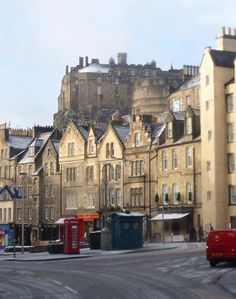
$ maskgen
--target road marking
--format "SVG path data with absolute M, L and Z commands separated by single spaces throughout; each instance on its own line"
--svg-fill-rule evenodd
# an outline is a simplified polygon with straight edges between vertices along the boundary
M 55 280 L 50 280 L 53 282 L 58 285 L 59 285 L 63 287 L 69 291 L 75 294 L 77 294 L 77 291 L 67 286 L 63 286 L 64 285 L 60 282 Z
M 75 294 L 77 294 L 77 291 L 67 286 L 65 286 L 65 288 Z

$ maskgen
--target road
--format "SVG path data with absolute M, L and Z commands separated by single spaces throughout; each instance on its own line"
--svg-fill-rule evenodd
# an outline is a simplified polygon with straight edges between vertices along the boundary
M 2 261 L 0 269 L 0 299 L 24 299 L 28 298 L 39 299 L 43 298 L 52 299 L 57 298 L 64 299 L 85 298 L 91 299 L 95 298 L 108 299 L 114 298 L 131 299 L 135 298 L 182 299 L 200 298 L 213 299 L 229 299 L 235 297 L 221 288 L 217 283 L 218 279 L 232 269 L 224 264 L 220 265 L 215 268 L 211 268 L 206 260 L 204 251 L 197 249 L 189 249 L 173 250 L 167 250 L 111 255 L 80 259 L 59 260 L 51 261 L 30 262 Z

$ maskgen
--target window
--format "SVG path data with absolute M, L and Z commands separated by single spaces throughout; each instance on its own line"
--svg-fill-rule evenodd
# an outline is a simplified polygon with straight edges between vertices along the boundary
M 232 204 L 236 204 L 236 187 L 232 185 L 230 185 L 229 188 L 229 203 Z
M 17 208 L 17 220 L 22 220 L 22 209 L 21 208 Z
M 191 182 L 187 182 L 186 187 L 186 193 L 187 203 L 191 204 L 193 200 L 192 185 L 192 183 Z
M 234 124 L 232 123 L 228 123 L 227 126 L 227 142 L 233 142 L 234 140 Z
M 52 184 L 50 186 L 50 194 L 51 198 L 54 198 L 55 192 L 55 186 L 56 185 Z
M 212 131 L 210 129 L 208 132 L 208 141 L 211 141 L 212 139 Z
M 74 182 L 76 179 L 76 167 L 71 167 L 73 168 L 67 168 L 66 173 L 66 181 L 69 182 Z
M 47 220 L 49 219 L 49 212 L 47 207 L 45 207 L 44 210 L 44 219 Z
M 229 153 L 228 156 L 228 171 L 229 173 L 233 173 L 235 170 L 235 157 L 234 153 Z
M 110 147 L 108 142 L 106 145 L 106 157 L 109 157 L 110 155 Z
M 130 192 L 131 198 L 131 206 L 134 207 L 143 206 L 143 189 L 141 188 L 131 188 Z
M 120 165 L 116 165 L 116 180 L 120 180 L 121 178 L 121 166 Z
M 209 85 L 210 81 L 209 75 L 206 75 L 206 85 Z
M 32 220 L 32 208 L 28 208 L 28 220 Z
M 176 169 L 178 166 L 177 152 L 175 148 L 172 152 L 172 165 L 173 169 Z
M 172 130 L 172 122 L 168 122 L 167 127 L 167 132 L 168 138 L 172 138 L 173 135 Z
M 94 178 L 94 166 L 87 166 L 87 179 L 88 181 L 92 181 Z
M 226 96 L 226 110 L 229 114 L 229 112 L 233 112 L 234 110 L 234 99 L 233 94 L 229 94 L 227 95 Z
M 167 153 L 168 152 L 164 151 L 162 153 L 162 170 L 167 170 L 168 168 L 168 160 Z
M 78 203 L 74 193 L 67 193 L 66 196 L 66 209 L 78 209 Z
M 3 213 L 3 220 L 6 221 L 7 219 L 7 210 L 8 209 L 4 208 Z
M 47 150 L 47 155 L 50 156 L 51 156 L 51 150 L 50 146 Z
M 48 175 L 49 173 L 49 168 L 48 163 L 45 163 L 44 166 L 45 171 L 45 175 Z
M 167 184 L 163 184 L 162 187 L 162 198 L 163 204 L 168 204 L 168 188 Z
M 192 132 L 192 118 L 190 117 L 189 116 L 186 120 L 186 134 L 191 134 Z
M 91 139 L 89 141 L 89 154 L 95 153 L 94 152 L 94 141 L 95 140 Z
M 33 191 L 32 186 L 28 186 L 28 197 L 31 198 L 32 198 L 32 189 Z
M 207 201 L 210 201 L 211 199 L 211 191 L 207 191 Z
M 186 150 L 186 166 L 188 167 L 192 167 L 193 163 L 193 162 L 192 148 L 191 147 L 187 147 Z
M 140 146 L 141 140 L 141 136 L 140 132 L 136 132 L 138 133 L 135 133 L 135 147 L 136 147 Z
M 120 205 L 121 203 L 121 189 L 120 188 L 116 188 L 116 201 L 117 205 Z
M 44 193 L 46 198 L 48 198 L 50 195 L 50 189 L 49 185 L 44 185 Z
M 50 175 L 53 175 L 54 173 L 54 163 L 52 162 L 50 162 Z
M 206 100 L 205 105 L 206 103 L 206 111 L 208 111 L 210 107 L 210 104 L 209 100 Z
M 209 161 L 207 161 L 206 170 L 209 171 L 211 170 L 211 162 Z
M 190 106 L 191 104 L 191 100 L 190 96 L 186 96 L 186 107 Z
M 4 220 L 3 219 L 3 210 L 4 209 L 0 208 L 0 221 Z
M 11 208 L 8 208 L 8 221 L 11 221 L 12 219 L 12 213 Z
M 69 142 L 68 145 L 68 156 L 74 156 L 75 152 L 75 147 L 74 142 Z
M 113 141 L 110 145 L 110 149 L 111 157 L 115 156 L 114 155 L 114 144 Z
M 131 176 L 137 176 L 144 175 L 144 161 L 142 160 L 135 160 L 137 161 L 132 161 L 131 164 Z
M 115 199 L 115 189 L 114 188 L 110 188 L 109 191 L 109 201 L 110 205 L 115 205 L 116 204 Z
M 95 196 L 93 192 L 89 192 L 91 193 L 88 193 L 88 208 L 94 208 L 95 200 Z
M 50 207 L 49 209 L 50 219 L 54 219 L 55 217 L 54 211 L 54 207 Z
M 177 200 L 178 196 L 178 186 L 175 182 L 172 186 L 172 191 L 173 203 L 176 204 L 179 202 Z

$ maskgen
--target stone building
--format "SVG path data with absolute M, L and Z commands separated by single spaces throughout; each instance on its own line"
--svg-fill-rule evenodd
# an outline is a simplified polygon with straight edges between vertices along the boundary
M 14 130 L 7 127 L 5 123 L 0 126 L 0 188 L 6 185 L 10 187 L 16 185 L 16 170 L 18 158 L 32 140 L 32 131 L 28 130 L 18 129 Z M 15 221 L 15 215 L 14 211 L 15 199 L 14 201 L 5 190 L 0 196 L 0 229 L 5 238 L 1 238 L 1 242 L 0 246 L 7 245 L 11 243 L 10 231 L 9 224 L 10 223 Z
M 227 30 L 223 27 L 221 32 L 216 39 L 216 49 L 206 48 L 204 52 L 200 69 L 201 81 L 200 79 L 201 95 L 201 125 L 202 129 L 201 138 L 201 152 L 202 194 L 201 192 L 203 211 L 203 223 L 207 232 L 212 225 L 214 228 L 223 228 L 229 226 L 236 227 L 236 185 L 235 162 L 236 143 L 235 132 L 236 107 L 235 102 L 236 87 L 235 80 L 236 69 L 235 65 L 236 53 L 236 30 L 229 28 Z
M 24 225 L 24 241 L 26 245 L 37 239 L 43 239 L 44 232 L 45 216 L 44 214 L 45 210 L 45 172 L 47 173 L 48 169 L 45 169 L 45 163 L 43 166 L 43 158 L 44 148 L 49 145 L 49 139 L 54 140 L 58 140 L 60 136 L 57 131 L 50 127 L 42 127 L 38 126 L 33 128 L 33 140 L 21 154 L 18 158 L 16 173 L 16 183 L 22 195 L 22 199 L 15 202 L 15 212 L 16 216 L 15 220 L 16 226 L 16 237 L 17 241 L 21 241 L 22 232 L 22 228 Z M 59 200 L 59 186 L 51 189 L 51 193 L 50 197 L 54 197 Z M 56 152 L 54 152 L 54 164 L 53 166 L 55 170 L 57 169 L 56 162 Z M 53 183 L 55 186 L 59 183 L 58 176 L 55 176 Z M 50 217 L 51 225 L 54 218 L 54 212 L 52 208 Z M 50 207 L 54 208 L 51 201 Z M 58 203 L 55 200 L 54 205 Z M 55 212 L 57 209 L 55 206 Z
M 89 65 L 88 61 L 88 57 L 86 57 L 85 65 L 82 57 L 80 57 L 80 63 L 76 67 L 66 68 L 66 73 L 62 79 L 61 90 L 58 100 L 58 111 L 54 116 L 54 126 L 62 129 L 65 128 L 69 119 L 80 121 L 81 124 L 85 124 L 89 120 L 95 120 L 101 122 L 106 122 L 117 109 L 123 115 L 129 114 L 132 110 L 138 113 L 155 112 L 163 112 L 167 106 L 167 95 L 170 91 L 172 87 L 175 87 L 181 83 L 186 76 L 192 76 L 191 72 L 186 68 L 176 70 L 172 68 L 168 71 L 164 71 L 156 67 L 155 61 L 143 65 L 127 64 L 127 53 L 118 53 L 118 58 L 117 63 L 111 58 L 108 64 L 101 64 L 98 59 L 93 59 Z M 138 79 L 142 80 L 135 85 L 133 92 L 133 83 Z
M 157 216 L 152 219 L 152 235 L 158 239 L 163 238 L 164 233 L 166 241 L 182 241 L 189 238 L 190 228 L 195 227 L 196 232 L 202 229 L 201 180 L 201 168 L 200 139 L 200 117 L 199 110 L 194 109 L 189 106 L 185 112 L 169 112 L 166 118 L 166 124 L 165 129 L 162 134 L 157 151 L 157 193 Z
M 106 212 L 118 210 L 124 207 L 124 172 L 124 143 L 128 134 L 130 129 L 128 124 L 124 124 L 122 119 L 110 122 L 100 143 L 99 148 L 98 160 L 100 172 L 100 179 L 99 183 L 100 187 L 100 209 L 102 213 L 103 218 L 103 222 L 107 220 L 106 218 Z

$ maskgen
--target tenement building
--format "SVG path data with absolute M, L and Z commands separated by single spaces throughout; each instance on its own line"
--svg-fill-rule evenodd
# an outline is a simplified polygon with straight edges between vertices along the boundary
M 202 200 L 202 204 L 203 222 L 205 226 L 216 228 L 221 228 L 229 226 L 236 227 L 236 183 L 235 162 L 236 144 L 235 131 L 236 107 L 235 103 L 236 85 L 235 81 L 236 69 L 235 65 L 236 53 L 236 30 L 229 27 L 227 31 L 223 26 L 221 33 L 216 39 L 216 49 L 206 48 L 204 52 L 200 69 L 201 107 L 201 126 L 202 130 L 201 137 L 201 158 L 202 190 L 201 194 Z

